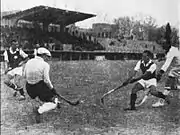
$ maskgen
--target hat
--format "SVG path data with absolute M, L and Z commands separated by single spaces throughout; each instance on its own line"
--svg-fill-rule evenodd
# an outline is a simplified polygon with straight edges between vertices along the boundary
M 40 45 L 39 44 L 35 44 L 35 46 L 39 47 Z
M 44 54 L 48 56 L 51 56 L 51 54 L 49 50 L 43 47 L 39 47 L 41 48 L 38 48 L 37 53 L 40 54 Z

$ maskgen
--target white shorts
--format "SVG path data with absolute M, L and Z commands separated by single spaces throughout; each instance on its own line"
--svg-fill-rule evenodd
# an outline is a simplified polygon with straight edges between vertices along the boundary
M 22 65 L 21 67 L 18 67 L 13 69 L 6 73 L 9 75 L 13 76 L 18 75 L 22 76 L 23 69 Z
M 137 82 L 140 83 L 144 88 L 148 88 L 153 85 L 153 86 L 157 86 L 157 80 L 154 78 L 147 80 L 142 79 Z

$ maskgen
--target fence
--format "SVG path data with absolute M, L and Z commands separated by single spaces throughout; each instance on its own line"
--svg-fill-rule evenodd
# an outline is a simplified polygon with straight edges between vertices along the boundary
M 102 56 L 106 58 L 104 59 L 111 60 L 126 60 L 124 59 L 131 60 L 137 60 L 141 58 L 142 53 L 126 52 L 112 52 L 98 51 L 100 52 L 92 51 L 51 51 L 52 57 L 53 58 L 55 59 L 67 61 L 68 60 L 95 60 L 97 56 Z M 160 53 L 155 55 L 157 59 L 164 57 L 164 55 Z M 3 61 L 3 52 L 5 51 L 2 51 L 0 52 L 1 56 L 0 60 Z M 33 51 L 25 51 L 27 54 L 32 55 L 33 53 Z

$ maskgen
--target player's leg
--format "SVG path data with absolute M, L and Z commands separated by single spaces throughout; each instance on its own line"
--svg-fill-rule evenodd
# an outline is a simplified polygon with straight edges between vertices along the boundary
M 54 94 L 52 90 L 50 89 L 49 88 L 42 80 L 40 83 L 42 89 L 39 89 L 38 94 L 39 99 L 43 102 L 45 103 L 41 106 L 40 106 L 38 110 L 40 114 L 41 114 L 48 111 L 52 110 L 56 108 L 58 103 L 59 103 L 58 97 Z
M 157 93 L 159 92 L 157 91 L 156 90 L 157 84 L 157 80 L 154 78 L 147 80 L 145 82 L 146 89 L 147 87 L 149 90 L 149 92 L 148 93 L 158 95 Z M 161 105 L 161 107 L 164 103 L 164 99 L 160 98 L 159 97 L 159 101 L 151 106 L 154 106 L 152 107 L 159 106 Z
M 156 90 L 156 86 L 152 85 L 151 87 L 150 85 L 150 94 L 156 97 L 163 99 L 164 99 L 169 105 L 170 103 L 168 96 L 163 94 L 164 93 Z
M 177 78 L 173 76 L 168 76 L 168 77 L 165 83 L 165 89 L 168 90 L 176 90 L 177 88 Z
M 39 89 L 38 84 L 32 85 L 33 84 L 28 84 L 26 81 L 26 85 L 25 85 L 27 93 L 31 99 L 34 99 L 32 100 L 31 100 L 31 104 L 33 108 L 33 111 L 35 115 L 35 119 L 38 124 L 40 121 L 40 115 L 38 111 L 38 109 L 37 102 L 39 105 L 39 103 L 36 99 L 36 98 L 38 95 L 38 87 Z
M 34 111 L 36 115 L 35 118 L 36 116 L 36 122 L 38 123 L 40 122 L 40 118 L 41 114 L 42 114 L 51 110 L 55 109 L 58 105 L 59 102 L 57 97 L 54 94 L 47 86 L 43 81 L 42 81 L 34 85 L 32 85 L 27 83 L 26 86 L 27 92 L 29 96 L 33 99 L 35 99 L 35 97 L 37 97 L 44 103 L 38 107 L 35 108 Z
M 153 86 L 157 86 L 157 80 L 154 78 L 147 80 L 141 79 L 139 82 L 144 88 L 146 91 L 144 91 L 145 96 L 143 98 L 140 103 L 139 101 L 139 104 L 136 104 L 136 106 L 139 106 L 145 102 L 148 97 L 150 93 L 150 88 L 149 90 L 150 86 L 155 85 Z
M 152 107 L 157 107 L 164 106 L 166 103 L 164 99 L 163 98 L 159 98 L 157 102 L 153 104 L 152 103 Z M 164 94 L 162 95 L 168 96 L 170 92 L 170 89 L 165 87 L 165 89 L 162 93 Z
M 14 80 L 14 82 L 17 87 L 17 89 L 16 89 L 20 94 L 19 100 L 25 100 L 25 96 L 24 87 L 24 82 L 23 77 L 17 74 L 16 73 Z
M 138 101 L 137 103 L 136 101 L 136 107 L 141 106 L 148 98 L 150 94 L 150 93 L 148 88 L 145 88 L 143 92 L 143 93 L 140 94 L 141 99 L 140 97 Z
M 178 78 L 180 78 L 180 67 L 175 67 L 171 69 L 168 75 L 168 79 L 167 77 L 165 84 L 165 89 L 164 93 L 168 95 L 170 92 L 170 90 L 177 90 L 178 89 L 178 85 L 179 81 L 178 83 Z
M 179 67 L 175 67 L 171 69 L 168 76 L 168 81 L 167 79 L 166 86 L 168 83 L 169 81 L 169 86 L 171 90 L 177 90 L 179 82 L 178 81 L 180 77 L 180 65 Z
M 16 90 L 17 86 L 11 81 L 14 79 L 14 76 L 10 74 L 7 74 L 6 77 L 5 75 L 4 84 L 13 89 Z
M 25 95 L 23 87 L 24 89 L 24 83 L 22 75 L 23 70 L 22 72 L 23 68 L 22 66 L 20 67 L 18 67 L 13 70 L 14 76 L 15 76 L 14 81 L 15 79 L 14 83 L 15 83 L 17 87 L 16 91 L 17 90 L 20 94 L 19 100 L 25 100 Z
M 13 96 L 16 97 L 17 93 L 19 90 L 17 84 L 16 86 L 16 82 L 15 79 L 16 81 L 16 76 L 10 72 L 10 73 L 7 74 L 4 80 L 4 83 L 9 87 L 14 90 L 14 92 Z
M 137 92 L 144 89 L 144 85 L 143 87 L 142 83 L 139 83 L 142 81 L 138 82 L 137 82 L 132 89 L 132 91 L 130 97 L 130 108 L 126 108 L 123 110 L 136 110 L 135 104 L 136 102 L 137 96 Z
M 172 68 L 169 73 L 168 77 L 165 83 L 165 91 L 164 89 L 163 94 L 167 96 L 168 94 L 169 96 L 170 90 L 173 90 L 180 89 L 180 68 L 178 67 L 175 68 Z M 163 99 L 159 99 L 156 103 L 151 106 L 156 107 L 163 106 L 165 105 L 165 101 Z

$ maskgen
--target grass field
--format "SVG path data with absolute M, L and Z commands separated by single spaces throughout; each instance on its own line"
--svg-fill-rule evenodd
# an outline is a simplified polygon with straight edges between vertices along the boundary
M 127 77 L 129 71 L 133 69 L 136 61 L 99 61 L 101 62 L 93 61 L 51 61 L 51 79 L 58 93 L 66 97 L 71 100 L 75 100 L 80 98 L 85 102 L 78 106 L 74 107 L 64 103 L 60 109 L 57 109 L 44 114 L 42 123 L 38 124 L 34 124 L 34 117 L 30 98 L 28 97 L 26 101 L 19 101 L 12 96 L 12 91 L 3 85 L 2 81 L 4 76 L 2 74 L 1 76 L 1 135 L 180 135 L 180 97 L 178 92 L 173 92 L 174 96 L 171 99 L 171 105 L 160 108 L 152 108 L 151 105 L 158 99 L 152 96 L 146 101 L 144 105 L 140 106 L 136 112 L 124 112 L 123 108 L 129 104 L 129 96 L 133 84 L 129 85 L 110 95 L 105 100 L 105 106 L 101 105 L 99 100 L 104 93 L 122 83 Z M 163 83 L 161 82 L 158 87 L 159 90 L 162 90 Z M 143 94 L 141 91 L 139 95 Z

